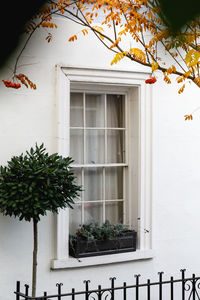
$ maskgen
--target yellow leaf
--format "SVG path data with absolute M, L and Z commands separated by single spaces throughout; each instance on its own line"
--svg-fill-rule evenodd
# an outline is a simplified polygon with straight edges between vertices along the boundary
M 124 34 L 125 35 L 126 35 L 127 29 L 128 28 L 125 28 L 117 34 L 120 36 Z
M 159 65 L 157 62 L 153 61 L 151 67 L 152 65 L 152 71 L 154 71 L 158 69 Z
M 197 85 L 198 86 L 200 87 L 200 78 L 198 77 L 194 79 L 194 81 Z
M 189 68 L 190 67 L 191 67 L 197 64 L 200 57 L 200 53 L 197 51 L 193 49 L 190 49 L 192 50 L 188 50 L 190 51 L 186 54 L 185 61 Z
M 88 30 L 87 29 L 83 29 L 82 32 L 84 35 L 88 34 Z
M 117 63 L 126 56 L 128 52 L 126 50 L 125 52 L 121 52 L 116 54 L 114 58 L 111 62 L 111 66 L 112 65 Z
M 135 58 L 137 60 L 143 62 L 141 63 L 146 63 L 146 56 L 144 52 L 140 49 L 136 48 L 131 48 L 129 51 L 129 53 L 131 53 L 134 59 Z
M 171 82 L 170 78 L 166 75 L 164 76 L 164 80 L 167 84 L 171 84 Z
M 179 89 L 178 93 L 180 94 L 183 93 L 183 92 L 185 88 L 185 84 Z
M 186 78 L 187 78 L 191 75 L 191 71 L 188 71 L 182 75 Z
M 171 74 L 176 72 L 176 69 L 174 65 L 172 65 L 172 66 L 168 68 L 166 72 L 168 74 L 166 75 Z
M 121 40 L 121 37 L 117 37 L 119 38 L 110 46 L 110 50 L 111 49 L 117 46 Z
M 96 25 L 92 27 L 95 29 L 100 33 L 104 31 L 102 27 Z M 99 35 L 99 36 L 103 41 L 104 37 L 100 34 Z
M 176 79 L 177 83 L 180 83 L 184 81 L 186 79 L 184 77 L 178 76 Z

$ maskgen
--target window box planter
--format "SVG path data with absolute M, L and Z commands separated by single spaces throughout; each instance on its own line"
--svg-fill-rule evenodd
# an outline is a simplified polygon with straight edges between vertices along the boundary
M 136 231 L 128 230 L 127 231 L 123 233 L 123 236 L 115 237 L 107 239 L 97 240 L 88 240 L 82 237 L 77 236 L 75 239 L 70 239 L 69 252 L 70 255 L 77 258 L 81 258 L 86 257 L 103 255 L 119 253 L 134 251 L 136 251 L 136 247 L 137 233 Z

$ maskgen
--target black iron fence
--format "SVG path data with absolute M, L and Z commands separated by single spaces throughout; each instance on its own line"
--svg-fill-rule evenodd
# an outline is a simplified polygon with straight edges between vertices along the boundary
M 186 277 L 186 269 L 181 269 L 181 275 L 179 279 L 174 279 L 174 277 L 170 277 L 168 280 L 164 280 L 164 272 L 159 272 L 158 275 L 159 276 L 158 281 L 152 282 L 149 278 L 145 283 L 141 283 L 140 275 L 134 275 L 135 279 L 133 284 L 129 285 L 125 282 L 120 286 L 116 286 L 116 277 L 110 278 L 110 287 L 104 288 L 100 285 L 95 289 L 90 289 L 90 281 L 85 279 L 84 283 L 85 287 L 83 291 L 76 291 L 73 287 L 70 292 L 63 292 L 63 283 L 56 283 L 57 291 L 55 294 L 49 295 L 45 292 L 39 297 L 32 298 L 29 294 L 29 286 L 25 285 L 22 293 L 20 283 L 18 280 L 15 293 L 16 295 L 16 300 L 52 300 L 100 300 L 166 300 L 200 300 L 200 277 L 198 277 L 194 274 L 190 277 Z

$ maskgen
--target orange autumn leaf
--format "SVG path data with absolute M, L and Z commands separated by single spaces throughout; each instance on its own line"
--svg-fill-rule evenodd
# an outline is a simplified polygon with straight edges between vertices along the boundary
M 14 76 L 16 77 L 16 78 L 21 81 L 21 83 L 27 87 L 27 88 L 30 87 L 32 89 L 36 90 L 36 85 L 29 79 L 27 75 L 21 73 Z
M 166 75 L 164 76 L 164 80 L 167 84 L 171 84 L 171 82 L 170 78 Z
M 193 120 L 193 117 L 191 113 L 190 115 L 186 115 L 184 116 L 185 120 Z
M 179 89 L 178 93 L 180 94 L 183 93 L 183 92 L 185 88 L 185 84 Z
M 71 36 L 68 40 L 70 42 L 75 42 L 73 41 L 77 40 L 77 35 L 75 35 Z

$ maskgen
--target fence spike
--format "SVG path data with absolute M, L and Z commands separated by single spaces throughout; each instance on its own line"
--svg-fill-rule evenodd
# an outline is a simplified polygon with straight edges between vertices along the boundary
M 186 269 L 182 269 L 180 270 L 182 274 L 182 300 L 185 300 L 185 273 Z
M 16 284 L 16 300 L 20 300 L 20 296 L 17 294 L 20 293 L 20 281 L 17 281 Z
M 116 279 L 116 277 L 113 277 L 109 278 L 111 281 L 111 300 L 114 300 L 114 282 Z
M 92 281 L 88 280 L 84 280 L 83 283 L 86 284 L 90 283 Z
M 162 277 L 164 273 L 165 272 L 160 271 L 162 272 L 158 272 L 159 278 L 159 300 L 162 300 Z
M 76 289 L 72 288 L 72 300 L 75 300 L 75 290 Z
M 170 293 L 171 297 L 170 300 L 173 300 L 174 298 L 174 287 L 173 282 L 174 284 L 174 278 L 172 277 L 170 277 L 170 282 L 171 280 L 170 287 Z
M 89 295 L 88 290 L 89 292 L 89 286 L 90 280 L 84 280 L 85 286 L 85 299 L 88 300 L 89 299 Z
M 126 282 L 124 282 L 123 285 L 123 300 L 124 300 L 128 299 L 126 297 L 127 295 L 126 290 L 127 292 L 126 287 Z
M 116 280 L 116 277 L 111 277 L 108 279 L 112 281 L 113 279 L 113 281 Z
M 139 277 L 141 276 L 139 273 L 138 275 L 134 275 L 134 276 L 136 279 L 136 300 L 139 300 Z
M 98 288 L 98 300 L 101 300 L 101 294 L 102 296 L 101 289 L 101 285 L 99 285 Z
M 180 269 L 180 272 L 184 273 L 186 270 L 187 269 Z
M 192 274 L 192 299 L 195 300 L 196 299 L 195 294 L 196 296 L 196 281 L 195 276 L 196 278 L 195 274 Z
M 147 300 L 150 300 L 150 279 L 148 279 L 147 282 Z
M 23 285 L 25 286 L 25 295 L 28 296 L 29 286 L 28 284 Z
M 61 300 L 61 295 L 60 297 L 61 293 L 61 286 L 63 286 L 63 283 L 57 283 L 56 285 L 58 288 L 58 300 Z

